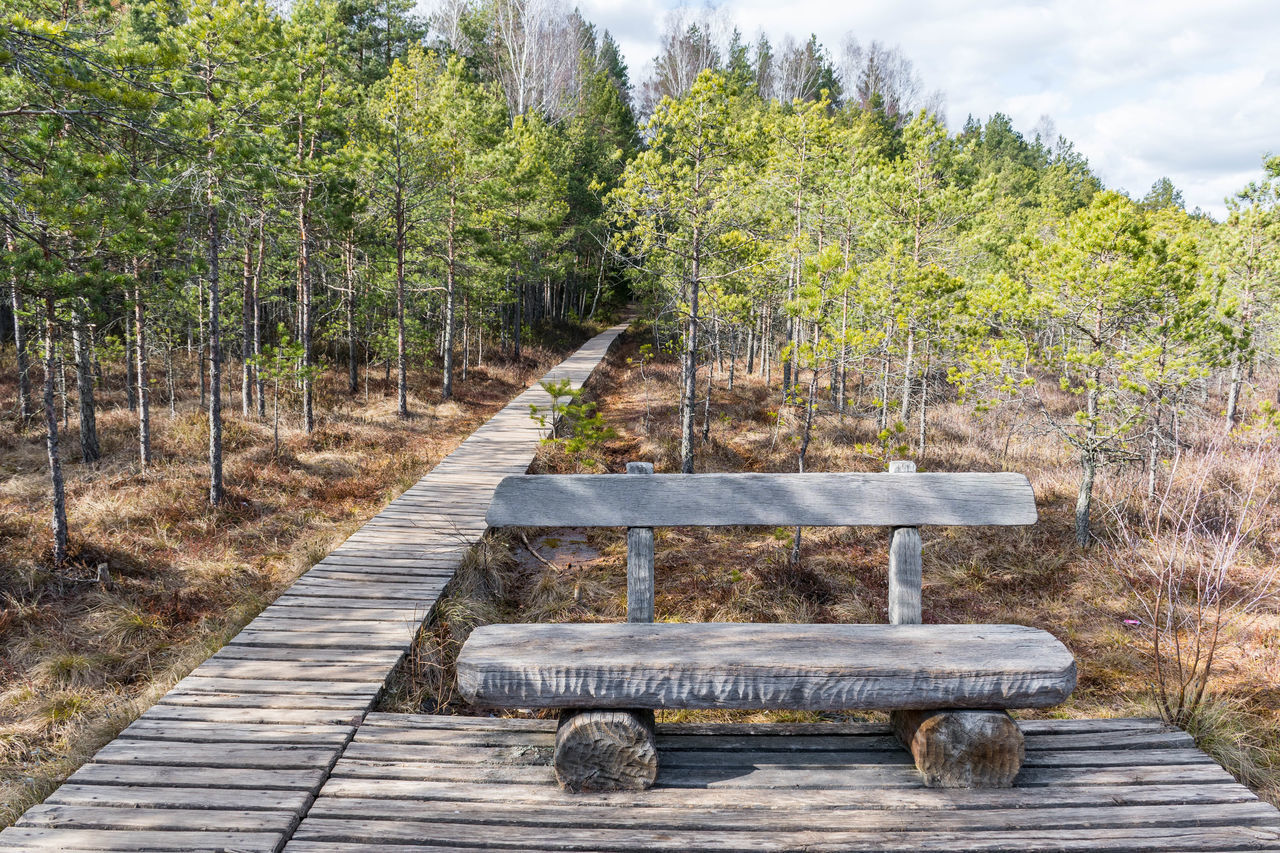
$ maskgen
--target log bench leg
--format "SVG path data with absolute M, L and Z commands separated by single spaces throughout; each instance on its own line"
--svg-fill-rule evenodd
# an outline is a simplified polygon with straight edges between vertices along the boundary
M 1025 756 L 1024 738 L 1017 724 L 1007 712 L 982 710 L 911 710 L 891 712 L 891 720 L 896 736 L 911 753 L 928 786 L 948 788 L 1000 788 L 1011 787 Z
M 570 710 L 561 712 L 555 743 L 554 766 L 557 780 L 564 789 L 572 792 L 595 791 L 645 790 L 654 784 L 658 768 L 653 712 L 645 710 Z

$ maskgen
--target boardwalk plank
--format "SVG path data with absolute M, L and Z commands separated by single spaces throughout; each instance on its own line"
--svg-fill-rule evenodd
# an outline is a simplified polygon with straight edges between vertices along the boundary
M 299 769 L 262 768 L 218 768 L 195 766 L 184 767 L 162 764 L 147 765 L 144 761 L 122 765 L 92 763 L 83 766 L 70 777 L 69 782 L 87 785 L 160 785 L 164 787 L 187 788 L 252 789 L 299 790 L 312 794 L 318 791 L 327 774 L 323 766 Z
M 292 810 L 267 811 L 255 810 L 121 807 L 45 804 L 28 809 L 18 826 L 117 830 L 222 831 L 249 832 L 289 832 L 297 822 L 297 814 Z
M 354 726 L 332 725 L 242 724 L 217 721 L 156 720 L 143 716 L 125 729 L 119 736 L 124 739 L 144 740 L 184 741 L 194 743 L 273 743 L 324 746 L 342 746 L 355 730 Z
M 286 833 L 212 832 L 119 831 L 26 827 L 11 827 L 0 833 L 0 848 L 11 853 L 56 850 L 68 853 L 75 851 L 180 851 L 188 853 L 224 853 L 231 850 L 240 853 L 272 853 L 286 837 Z
M 70 806 L 176 808 L 284 811 L 300 814 L 311 802 L 312 794 L 305 790 L 273 790 L 252 788 L 139 786 L 79 784 L 67 782 L 46 799 L 45 803 Z
M 1062 829 L 1050 831 L 1029 828 L 1018 831 L 945 831 L 923 826 L 916 832 L 875 830 L 778 832 L 765 830 L 731 832 L 627 828 L 613 829 L 576 828 L 570 833 L 562 827 L 500 826 L 487 824 L 483 831 L 484 845 L 490 849 L 518 849 L 529 846 L 561 850 L 647 851 L 652 850 L 690 851 L 695 850 L 722 851 L 798 849 L 809 851 L 888 850 L 905 851 L 1002 851 L 1042 849 L 1086 851 L 1121 850 L 1221 850 L 1247 843 L 1255 846 L 1239 849 L 1280 850 L 1280 831 L 1269 827 L 1234 826 L 1122 829 Z M 463 844 L 476 841 L 477 829 L 474 825 L 436 821 L 428 823 L 309 818 L 295 831 L 294 840 L 337 841 L 349 843 L 424 843 Z

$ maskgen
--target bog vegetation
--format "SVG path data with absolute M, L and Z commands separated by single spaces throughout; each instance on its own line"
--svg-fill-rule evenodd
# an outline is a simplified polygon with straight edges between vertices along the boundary
M 631 298 L 651 325 L 633 359 L 644 433 L 670 431 L 668 470 L 840 467 L 908 455 L 924 467 L 960 467 L 947 442 L 967 433 L 974 468 L 1049 466 L 1048 457 L 1015 457 L 1020 440 L 1052 453 L 1054 493 L 1070 480 L 1071 524 L 1044 548 L 1098 565 L 1105 560 L 1144 602 L 1160 713 L 1188 725 L 1205 701 L 1219 646 L 1239 616 L 1273 611 L 1270 446 L 1280 419 L 1276 298 L 1280 285 L 1280 158 L 1265 161 L 1220 222 L 1184 207 L 1179 190 L 1162 178 L 1140 199 L 1104 187 L 1083 156 L 1047 122 L 1024 134 L 999 114 L 947 130 L 940 95 L 927 93 L 905 56 L 878 43 L 747 40 L 716 14 L 675 13 L 649 76 L 633 87 L 613 37 L 552 0 L 445 0 L 425 19 L 405 0 L 298 0 L 283 10 L 256 0 L 0 4 L 0 210 L 4 416 L 23 452 L 3 472 L 25 503 L 4 516 L 6 638 L 33 636 L 43 608 L 97 569 L 100 528 L 74 529 L 75 502 L 106 467 L 153 489 L 177 489 L 170 505 L 202 510 L 211 529 L 263 487 L 261 465 L 227 463 L 251 433 L 271 459 L 318 446 L 345 406 L 419 430 L 462 392 L 469 375 L 502 364 L 501 388 L 528 376 L 531 338 Z M 717 425 L 756 414 L 770 419 L 770 444 L 727 457 L 715 448 Z M 601 414 L 577 400 L 543 415 L 585 420 L 570 453 L 580 459 L 612 439 Z M 41 676 L 26 663 L 6 665 L 29 691 L 96 669 L 74 651 Z M 739 386 L 761 395 L 757 414 L 734 408 Z M 50 536 L 33 535 L 35 514 L 48 518 Z M 180 488 L 168 479 L 176 460 L 187 466 Z

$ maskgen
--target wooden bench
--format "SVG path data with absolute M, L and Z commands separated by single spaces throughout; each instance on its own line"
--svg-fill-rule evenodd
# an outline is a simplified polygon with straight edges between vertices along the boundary
M 509 476 L 498 487 L 486 518 L 491 526 L 628 527 L 628 624 L 516 624 L 477 627 L 464 645 L 457 662 L 458 686 L 465 698 L 483 706 L 562 709 L 554 762 L 558 779 L 569 791 L 644 788 L 655 782 L 658 763 L 651 712 L 664 708 L 796 709 L 824 711 L 863 709 L 890 710 L 895 733 L 911 752 L 928 785 L 952 787 L 1011 786 L 1024 757 L 1023 736 L 1006 709 L 1049 707 L 1066 699 L 1076 683 L 1075 663 L 1069 651 L 1046 631 L 1015 625 L 925 625 L 921 624 L 921 543 L 919 525 L 1022 525 L 1036 522 L 1034 497 L 1026 477 L 1015 474 L 922 474 L 900 461 L 886 474 L 743 474 L 653 475 L 651 465 L 630 463 L 627 475 Z M 889 549 L 889 625 L 834 625 L 653 623 L 654 526 L 806 526 L 886 525 L 893 528 Z

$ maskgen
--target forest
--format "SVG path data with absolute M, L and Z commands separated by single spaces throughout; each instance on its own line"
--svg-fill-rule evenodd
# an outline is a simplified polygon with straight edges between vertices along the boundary
M 766 409 L 788 452 L 756 464 L 821 471 L 810 445 L 826 423 L 861 424 L 847 449 L 875 467 L 894 457 L 953 468 L 937 447 L 955 437 L 957 418 L 990 449 L 1019 437 L 1054 449 L 1071 469 L 1071 529 L 1051 546 L 1076 555 L 1158 539 L 1176 552 L 1151 555 L 1155 588 L 1171 591 L 1152 615 L 1156 659 L 1187 630 L 1218 632 L 1227 613 L 1256 613 L 1273 603 L 1267 455 L 1280 423 L 1280 158 L 1260 152 L 1257 176 L 1229 200 L 1225 220 L 1188 209 L 1168 177 L 1139 197 L 1103 185 L 1085 157 L 1046 120 L 1029 132 L 998 112 L 948 130 L 942 93 L 928 91 L 906 55 L 878 42 L 750 38 L 706 12 L 673 13 L 647 78 L 633 80 L 614 37 L 554 0 L 446 0 L 425 16 L 404 0 L 297 0 L 284 9 L 251 0 L 53 3 L 3 0 L 0 45 L 1 402 L 6 429 L 0 526 L 5 688 L 5 764 L 30 760 L 34 748 L 77 737 L 72 721 L 98 713 L 80 700 L 54 708 L 36 701 L 43 687 L 105 701 L 158 679 L 152 658 L 229 631 L 197 628 L 225 598 L 173 610 L 163 626 L 145 612 L 155 593 L 142 581 L 107 606 L 94 599 L 112 562 L 95 542 L 88 487 L 157 489 L 201 521 L 201 542 L 266 519 L 279 507 L 250 507 L 273 467 L 342 442 L 356 453 L 351 414 L 420 436 L 456 431 L 570 347 L 594 323 L 632 302 L 647 335 L 632 364 L 673 369 L 671 410 L 654 429 L 672 437 L 671 471 L 717 470 L 712 435 L 731 415 L 735 382 L 767 388 Z M 54 620 L 94 619 L 116 607 L 115 638 L 149 653 L 101 659 L 77 639 L 35 642 Z M 1200 649 L 1160 713 L 1181 723 L 1203 702 L 1215 646 Z M 181 535 L 127 526 L 139 553 L 181 548 Z M 413 467 L 406 461 L 352 498 L 368 510 Z M 1227 575 L 1244 553 L 1261 574 L 1239 584 Z M 289 531 L 287 547 L 305 552 L 305 524 Z M 253 444 L 261 453 L 229 465 L 227 455 Z

